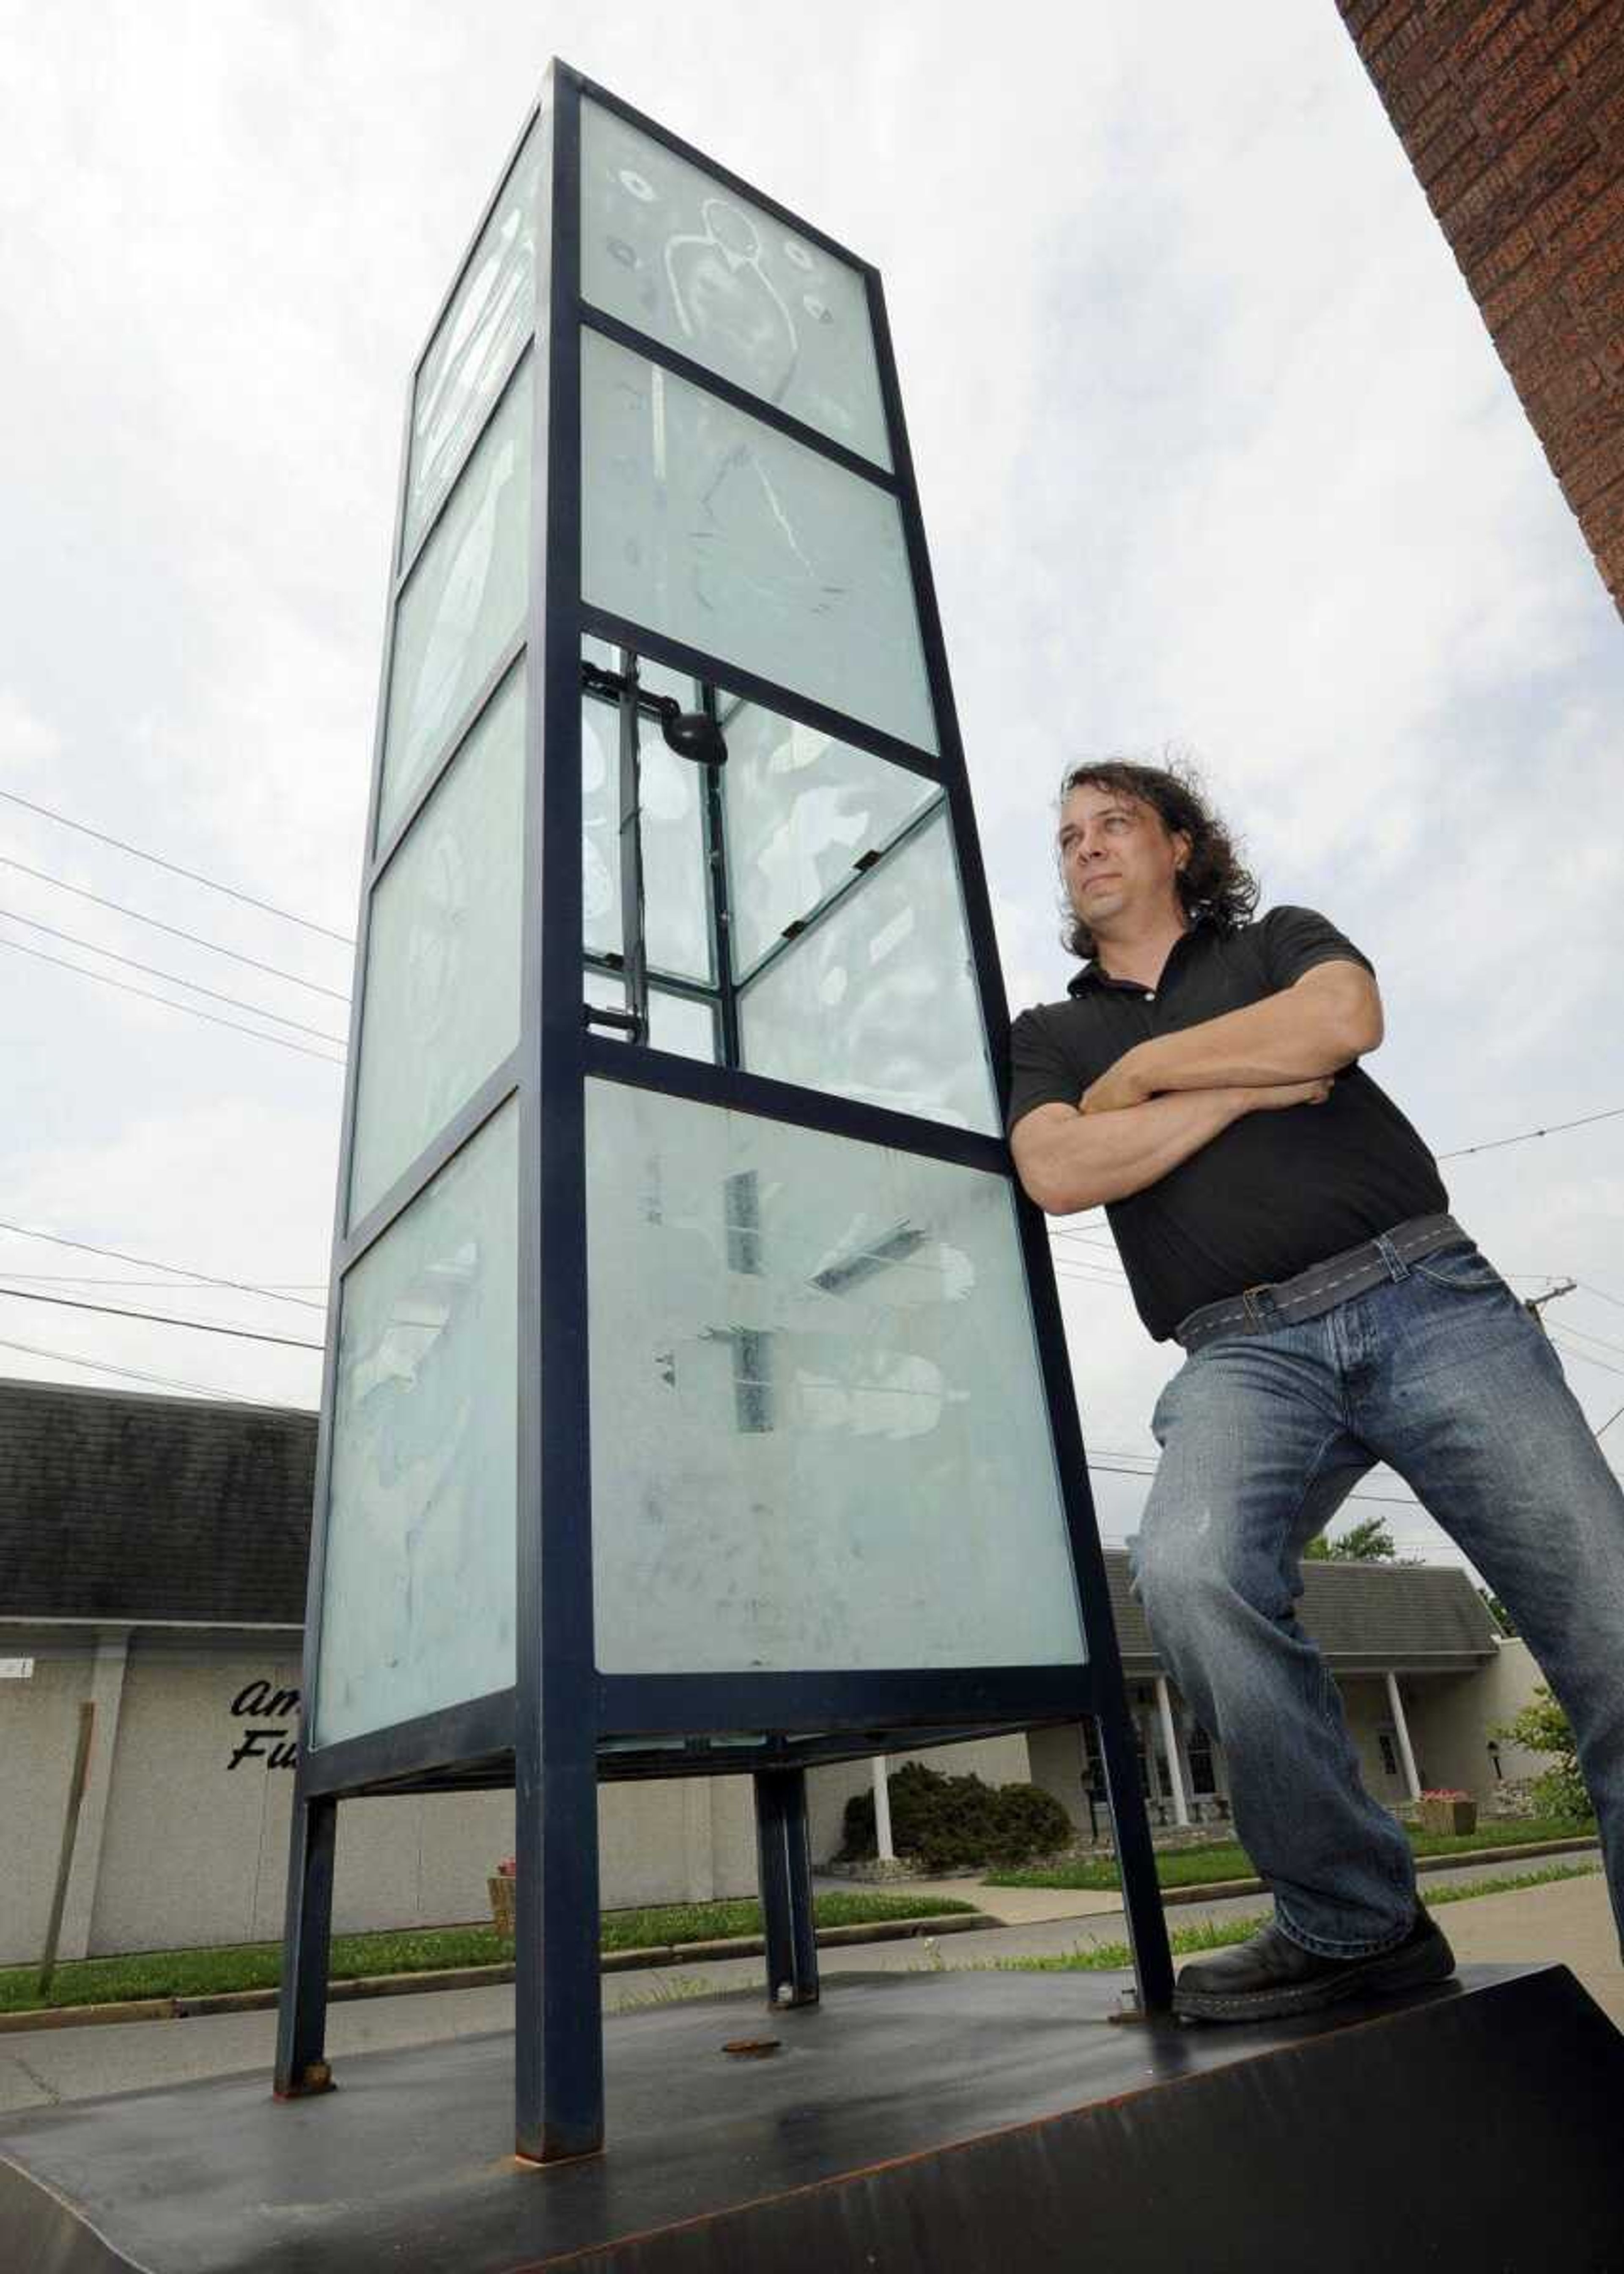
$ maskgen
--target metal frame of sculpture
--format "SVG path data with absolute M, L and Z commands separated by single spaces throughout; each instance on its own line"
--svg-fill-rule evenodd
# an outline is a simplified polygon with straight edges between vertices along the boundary
M 285 2098 L 326 2088 L 323 2049 L 337 1806 L 343 1797 L 511 1786 L 516 1789 L 516 2138 L 520 2155 L 544 2161 L 591 2152 L 603 2138 L 597 1794 L 598 1779 L 748 1773 L 754 1776 L 771 1999 L 804 2004 L 818 1994 L 807 1836 L 806 1768 L 1004 1730 L 1097 1719 L 1143 2006 L 1166 2007 L 1170 1964 L 1045 1226 L 1016 1187 L 1000 1136 L 753 1073 L 741 1065 L 737 979 L 730 954 L 722 769 L 691 716 L 685 723 L 703 778 L 714 983 L 661 975 L 660 994 L 705 1005 L 715 1023 L 717 1063 L 649 1047 L 650 981 L 638 853 L 638 730 L 677 707 L 647 690 L 639 666 L 691 678 L 700 721 L 718 727 L 740 697 L 938 786 L 953 836 L 975 982 L 996 1074 L 1007 1014 L 879 277 L 873 268 L 605 91 L 555 63 L 431 332 L 410 393 L 357 963 L 320 1448 L 305 1668 L 306 1735 L 296 1780 L 276 2086 Z M 1085 1663 L 734 1671 L 601 1672 L 596 1660 L 588 1346 L 588 1085 L 616 1084 L 981 1172 L 1011 1192 L 1086 1651 Z M 517 1114 L 516 1680 L 470 1700 L 328 1742 L 318 1727 L 341 1337 L 348 1276 L 431 1183 L 506 1106 Z M 582 353 L 591 339 L 606 341 L 876 486 L 898 510 L 937 734 L 934 752 L 583 599 Z M 581 144 L 583 101 L 623 122 L 861 279 L 876 352 L 890 469 L 584 299 L 581 290 Z M 522 977 L 517 1043 L 402 1171 L 350 1220 L 365 976 L 378 891 L 395 854 L 517 671 L 525 687 Z M 399 607 L 464 468 L 523 387 L 532 402 L 527 607 L 432 757 L 381 820 Z M 417 380 L 514 170 L 527 150 L 541 154 L 534 311 L 427 514 L 407 499 Z M 584 639 L 613 651 L 584 672 L 585 696 L 619 713 L 621 948 L 583 957 L 582 728 Z

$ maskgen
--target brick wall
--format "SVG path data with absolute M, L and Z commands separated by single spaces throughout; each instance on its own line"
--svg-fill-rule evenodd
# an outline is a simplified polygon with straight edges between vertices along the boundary
M 1624 611 L 1624 0 L 1336 0 L 1340 11 L 1409 155 L 1607 585 Z

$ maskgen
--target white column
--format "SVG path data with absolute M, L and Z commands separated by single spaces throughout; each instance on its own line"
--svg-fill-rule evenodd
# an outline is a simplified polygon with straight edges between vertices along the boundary
M 1187 1827 L 1191 1822 L 1169 1684 L 1165 1675 L 1159 1675 L 1155 1681 L 1156 1697 L 1174 1804 L 1176 1825 Z
M 86 1788 L 65 1900 L 58 1949 L 59 1961 L 88 1956 L 113 1766 L 124 1695 L 130 1630 L 104 1630 L 98 1638 L 88 1693 L 95 1707 L 95 1720 Z
M 887 1779 L 887 1762 L 885 1757 L 875 1757 L 871 1763 L 876 1819 L 876 1853 L 879 1859 L 887 1862 L 895 1860 Z
M 1390 1669 L 1385 1675 L 1387 1698 L 1397 1738 L 1409 1798 L 1413 1802 L 1419 1799 L 1421 1789 L 1401 1694 L 1395 1675 Z

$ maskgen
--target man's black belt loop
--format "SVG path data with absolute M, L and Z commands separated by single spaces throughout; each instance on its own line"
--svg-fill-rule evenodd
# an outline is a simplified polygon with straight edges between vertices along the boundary
M 1188 1352 L 1224 1333 L 1255 1333 L 1312 1319 L 1385 1280 L 1396 1281 L 1408 1276 L 1410 1264 L 1440 1248 L 1469 1237 L 1447 1214 L 1409 1219 L 1368 1242 L 1329 1258 L 1284 1282 L 1253 1285 L 1238 1296 L 1202 1307 L 1189 1314 L 1175 1329 L 1175 1337 Z

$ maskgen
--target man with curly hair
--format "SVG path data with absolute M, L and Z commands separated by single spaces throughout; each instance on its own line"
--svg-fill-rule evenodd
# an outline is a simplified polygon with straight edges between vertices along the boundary
M 1062 1002 L 1023 1013 L 1012 1031 L 1011 1150 L 1025 1190 L 1049 1213 L 1105 1206 L 1140 1316 L 1154 1338 L 1176 1338 L 1188 1355 L 1159 1401 L 1152 1427 L 1163 1450 L 1137 1541 L 1134 1583 L 1159 1651 L 1202 1723 L 1224 1746 L 1237 1832 L 1274 1894 L 1275 1917 L 1250 1940 L 1182 1969 L 1174 2003 L 1181 2015 L 1218 2021 L 1271 2018 L 1437 1982 L 1454 1970 L 1449 1944 L 1417 1903 L 1411 1849 L 1397 1821 L 1365 1790 L 1336 1690 L 1320 1653 L 1295 1617 L 1302 1552 L 1374 1463 L 1387 1461 L 1467 1553 L 1515 1618 L 1573 1722 L 1624 1936 L 1624 1498 L 1538 1325 L 1455 1221 L 1432 1154 L 1359 1062 L 1382 1040 L 1383 1013 L 1372 966 L 1322 915 L 1282 906 L 1254 920 L 1259 890 L 1188 772 L 1113 760 L 1076 767 L 1064 785 L 1057 847 L 1071 917 L 1067 944 L 1085 962 Z

